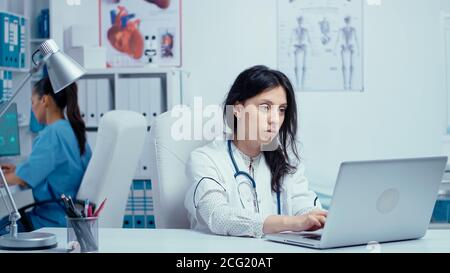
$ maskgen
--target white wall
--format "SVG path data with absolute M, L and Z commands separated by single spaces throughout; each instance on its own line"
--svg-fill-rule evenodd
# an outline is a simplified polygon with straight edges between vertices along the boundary
M 448 3 L 440 0 L 390 0 L 377 7 L 365 6 L 365 58 L 365 93 L 298 93 L 300 116 L 300 140 L 303 144 L 302 155 L 307 165 L 307 174 L 314 188 L 331 194 L 340 162 L 346 160 L 375 159 L 442 154 L 442 137 L 445 131 L 446 101 L 443 54 L 440 19 L 440 8 Z M 185 101 L 191 101 L 196 96 L 203 96 L 206 103 L 220 103 L 235 77 L 246 67 L 256 64 L 264 64 L 276 68 L 276 0 L 190 0 L 183 3 L 183 68 L 192 73 L 190 78 L 185 78 Z
M 450 1 L 446 0 L 441 0 L 441 9 L 448 11 L 450 11 Z
M 365 6 L 364 32 L 365 93 L 297 93 L 300 115 L 300 140 L 302 144 L 302 156 L 307 166 L 307 173 L 314 189 L 331 194 L 340 162 L 346 160 L 373 159 L 443 154 L 442 138 L 446 127 L 446 101 L 443 39 L 440 18 L 441 10 L 450 10 L 450 3 L 446 0 L 384 0 L 380 7 Z M 184 101 L 190 104 L 194 97 L 203 97 L 204 103 L 221 103 L 235 77 L 244 69 L 255 64 L 263 64 L 276 68 L 277 62 L 276 0 L 183 0 L 183 69 L 190 73 L 190 77 L 185 76 L 183 83 Z M 98 19 L 85 15 L 82 21 L 98 27 Z M 94 5 L 88 12 L 93 15 L 98 13 Z M 58 18 L 67 21 L 68 15 L 61 13 Z
M 92 27 L 99 34 L 99 5 L 97 0 L 81 0 L 79 5 L 68 4 L 76 1 L 49 0 L 50 2 L 50 14 L 51 18 L 50 35 L 62 49 L 67 50 L 67 31 L 70 26 L 75 24 L 79 25 Z
M 204 103 L 221 103 L 237 74 L 246 68 L 256 64 L 264 64 L 272 67 L 276 67 L 277 59 L 276 22 L 276 1 L 272 0 L 188 0 L 183 2 L 183 39 L 182 43 L 183 49 L 183 68 L 192 74 L 184 80 L 185 102 L 192 102 L 194 97 L 203 97 Z

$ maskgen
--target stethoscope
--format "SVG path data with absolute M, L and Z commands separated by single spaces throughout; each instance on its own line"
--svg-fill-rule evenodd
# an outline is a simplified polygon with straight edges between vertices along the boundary
M 238 193 L 240 197 L 242 206 L 244 207 L 243 201 L 242 201 L 240 192 L 239 191 L 239 187 L 242 182 L 238 183 L 239 177 L 243 177 L 245 180 L 250 182 L 248 184 L 252 187 L 252 191 L 254 200 L 254 205 L 256 209 L 257 214 L 258 213 L 260 212 L 259 208 L 258 197 L 256 189 L 256 184 L 255 180 L 251 177 L 249 173 L 241 171 L 239 169 L 235 160 L 233 153 L 231 143 L 232 145 L 232 140 L 228 140 L 228 152 L 234 168 L 235 172 L 234 176 L 238 185 Z M 278 215 L 281 215 L 281 211 L 280 192 L 278 189 L 276 193 L 277 195 L 277 211 Z

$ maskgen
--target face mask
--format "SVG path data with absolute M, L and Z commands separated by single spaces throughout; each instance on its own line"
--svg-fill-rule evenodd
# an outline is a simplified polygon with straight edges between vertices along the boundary
M 30 112 L 30 122 L 29 127 L 31 132 L 36 133 L 37 133 L 44 129 L 45 127 L 45 125 L 44 124 L 40 124 L 37 120 L 32 110 Z

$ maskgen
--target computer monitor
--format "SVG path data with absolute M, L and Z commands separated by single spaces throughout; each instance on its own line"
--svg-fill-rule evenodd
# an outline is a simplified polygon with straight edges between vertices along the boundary
M 17 104 L 13 103 L 8 109 L 3 116 L 0 117 L 0 157 L 5 156 L 16 156 L 20 155 L 20 145 L 19 130 L 18 119 Z

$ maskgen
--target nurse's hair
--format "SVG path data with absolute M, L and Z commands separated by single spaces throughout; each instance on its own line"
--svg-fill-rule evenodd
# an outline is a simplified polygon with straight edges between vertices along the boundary
M 227 115 L 227 106 L 233 106 L 236 102 L 245 103 L 246 100 L 256 96 L 263 92 L 279 87 L 281 87 L 285 90 L 288 105 L 286 109 L 284 121 L 279 131 L 278 138 L 280 144 L 276 150 L 263 152 L 265 160 L 269 167 L 271 172 L 271 186 L 274 193 L 280 189 L 282 178 L 286 175 L 295 172 L 297 168 L 290 162 L 299 162 L 299 157 L 295 143 L 297 131 L 297 109 L 293 87 L 286 75 L 279 71 L 270 69 L 268 67 L 259 65 L 250 68 L 242 72 L 237 78 L 233 84 L 228 94 L 224 103 L 224 111 L 223 113 L 225 121 L 230 128 L 233 128 L 235 135 L 237 128 L 237 118 L 233 115 Z M 295 157 L 293 161 L 290 160 L 289 156 L 288 147 L 291 151 L 291 156 Z
M 78 104 L 78 91 L 76 83 L 73 83 L 65 88 L 59 92 L 55 94 L 52 87 L 51 82 L 47 76 L 39 81 L 34 85 L 33 92 L 41 98 L 45 95 L 49 95 L 55 102 L 57 106 L 63 113 L 66 108 L 66 115 L 69 122 L 73 130 L 77 140 L 81 155 L 85 154 L 86 136 L 86 127 L 84 122 L 81 116 L 80 110 Z

